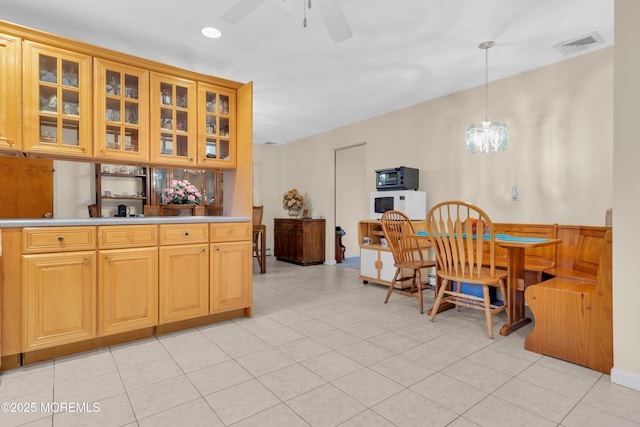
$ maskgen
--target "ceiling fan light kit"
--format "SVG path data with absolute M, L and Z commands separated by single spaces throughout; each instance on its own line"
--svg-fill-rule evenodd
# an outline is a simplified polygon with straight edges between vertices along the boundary
M 467 149 L 472 153 L 480 152 L 485 153 L 503 151 L 506 149 L 508 142 L 508 129 L 505 123 L 497 121 L 488 121 L 488 50 L 496 45 L 494 41 L 488 41 L 480 44 L 479 48 L 485 50 L 485 119 L 479 124 L 471 124 L 466 131 L 466 141 Z
M 317 7 L 318 12 L 325 25 L 326 28 L 334 42 L 338 43 L 351 38 L 353 34 L 341 8 L 337 0 L 318 0 Z M 234 5 L 220 16 L 220 20 L 233 24 L 237 24 L 261 5 L 267 0 L 238 0 Z M 306 28 L 308 24 L 307 15 L 307 9 L 311 9 L 312 5 L 312 0 L 303 0 L 303 8 L 304 12 L 303 21 L 303 27 Z

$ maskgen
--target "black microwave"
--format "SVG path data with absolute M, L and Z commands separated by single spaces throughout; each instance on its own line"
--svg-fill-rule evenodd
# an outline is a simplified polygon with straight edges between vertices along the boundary
M 376 170 L 376 189 L 380 191 L 395 190 L 418 190 L 419 186 L 419 171 L 418 169 L 401 166 L 396 168 Z

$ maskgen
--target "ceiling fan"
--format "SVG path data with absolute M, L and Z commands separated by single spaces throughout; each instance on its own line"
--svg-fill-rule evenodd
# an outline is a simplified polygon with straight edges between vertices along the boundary
M 326 27 L 334 42 L 340 42 L 351 38 L 353 35 L 342 10 L 337 0 L 315 0 L 318 4 L 318 11 Z M 237 3 L 221 15 L 220 19 L 231 24 L 235 24 L 239 22 L 265 2 L 267 0 L 238 0 Z M 306 28 L 307 22 L 306 15 L 307 9 L 311 9 L 312 0 L 302 0 L 304 3 L 304 8 L 305 14 L 303 24 Z M 288 0 L 282 0 L 283 4 L 288 2 Z M 288 4 L 282 7 L 291 8 Z

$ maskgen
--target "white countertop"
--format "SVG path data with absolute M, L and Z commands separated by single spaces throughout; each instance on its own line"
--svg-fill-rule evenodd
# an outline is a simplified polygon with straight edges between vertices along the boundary
M 84 226 L 107 225 L 127 225 L 150 224 L 200 223 L 251 222 L 251 217 L 209 216 L 155 216 L 153 217 L 128 217 L 124 218 L 118 217 L 84 218 L 80 219 L 32 219 L 28 218 L 22 219 L 0 219 L 0 227 L 8 228 L 13 227 L 43 227 L 66 226 Z

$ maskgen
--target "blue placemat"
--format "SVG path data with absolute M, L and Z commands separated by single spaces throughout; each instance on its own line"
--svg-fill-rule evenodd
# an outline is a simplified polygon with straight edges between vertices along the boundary
M 495 237 L 500 240 L 506 241 L 523 242 L 546 242 L 550 240 L 546 238 L 527 237 L 515 236 L 513 236 L 505 234 L 496 234 Z
M 504 241 L 525 242 L 545 242 L 550 239 L 544 238 L 513 236 L 505 234 L 496 234 L 495 237 L 496 239 Z M 424 231 L 419 231 L 415 234 L 422 236 L 428 236 L 429 234 Z M 485 239 L 489 239 L 489 235 L 484 235 L 483 238 Z M 466 234 L 463 234 L 463 238 L 466 238 Z M 477 238 L 474 234 L 473 239 Z

